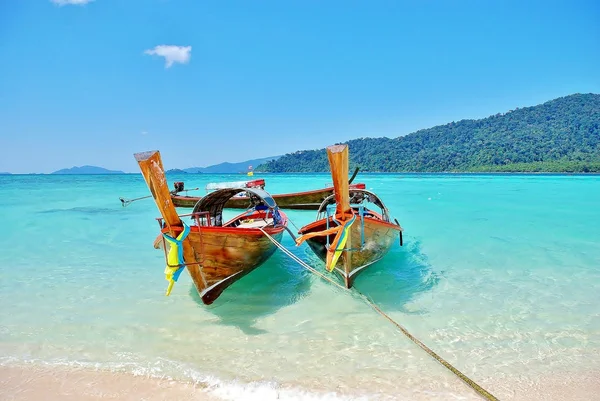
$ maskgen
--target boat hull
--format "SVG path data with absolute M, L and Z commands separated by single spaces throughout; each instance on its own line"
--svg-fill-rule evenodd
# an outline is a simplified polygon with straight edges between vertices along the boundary
M 279 207 L 279 208 L 290 209 L 317 210 L 324 199 L 333 194 L 333 187 L 328 187 L 323 189 L 294 193 L 272 195 L 272 197 Z M 184 196 L 176 195 L 172 195 L 172 200 L 175 206 L 185 208 L 190 208 L 194 207 L 201 197 Z M 247 209 L 250 203 L 248 197 L 237 197 L 229 199 L 225 206 L 227 208 Z M 350 189 L 365 189 L 365 184 L 361 183 L 350 185 Z
M 201 227 L 193 226 L 184 245 L 193 249 L 194 258 L 193 265 L 200 269 L 200 275 L 191 275 L 195 286 L 204 304 L 208 305 L 214 302 L 226 288 L 261 265 L 272 256 L 277 248 L 259 229 L 243 229 L 231 227 Z M 271 227 L 264 230 L 280 243 L 283 235 L 284 227 Z M 165 245 L 164 241 L 156 241 L 155 246 Z
M 401 227 L 397 225 L 373 218 L 364 217 L 364 236 L 362 235 L 363 225 L 358 215 L 355 222 L 350 228 L 352 251 L 346 252 L 346 256 L 341 257 L 333 269 L 343 280 L 347 288 L 352 287 L 355 278 L 367 267 L 384 257 L 399 238 Z M 332 244 L 335 235 L 328 236 L 317 236 L 306 240 L 311 249 L 321 260 L 325 261 L 327 256 L 327 243 Z M 325 219 L 321 219 L 302 228 L 299 234 L 306 234 L 312 232 L 325 231 L 327 223 Z M 350 257 L 350 262 L 347 268 L 343 257 Z M 329 228 L 335 225 L 330 218 Z M 365 243 L 362 243 L 364 237 Z

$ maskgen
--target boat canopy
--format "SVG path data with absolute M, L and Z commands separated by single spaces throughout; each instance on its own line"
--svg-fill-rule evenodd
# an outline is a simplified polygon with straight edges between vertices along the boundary
M 225 205 L 229 199 L 240 193 L 245 192 L 249 199 L 249 207 L 254 207 L 261 206 L 266 209 L 276 209 L 277 205 L 269 193 L 259 188 L 226 188 L 217 190 L 201 198 L 194 207 L 192 215 L 199 212 L 208 212 L 213 220 L 215 226 L 222 226 L 222 212 Z
M 367 202 L 371 203 L 380 208 L 382 212 L 382 216 L 385 221 L 389 221 L 389 212 L 387 208 L 384 204 L 382 200 L 374 193 L 370 191 L 363 189 L 358 189 L 350 188 L 349 193 L 350 205 L 359 205 Z M 327 206 L 336 204 L 335 195 L 330 195 L 322 202 L 318 210 L 317 215 L 318 217 L 321 214 L 326 212 Z
M 265 179 L 256 179 L 258 180 L 244 181 L 224 182 L 214 183 L 210 183 L 206 185 L 206 191 L 228 188 L 258 188 L 262 189 L 265 185 Z

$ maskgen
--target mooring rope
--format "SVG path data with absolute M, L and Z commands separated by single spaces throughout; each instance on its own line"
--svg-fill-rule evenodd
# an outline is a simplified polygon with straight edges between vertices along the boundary
M 300 229 L 293 223 L 294 222 L 288 219 L 289 222 L 295 227 L 297 231 L 300 231 Z
M 259 228 L 268 239 L 274 244 L 283 252 L 303 267 L 318 276 L 336 286 L 344 290 L 347 290 L 347 288 L 336 282 L 315 269 L 303 261 L 286 248 L 261 228 Z
M 409 331 L 383 311 L 372 301 L 365 295 L 360 292 L 359 290 L 355 289 L 355 292 L 370 306 L 378 313 L 399 329 L 404 334 L 411 340 L 441 364 L 448 369 L 486 400 L 494 401 L 498 401 L 498 398 L 497 398 L 479 385 L 456 368 L 411 334 Z
M 379 314 L 395 326 L 408 338 L 426 352 L 438 362 L 453 373 L 482 397 L 487 400 L 492 401 L 499 401 L 496 397 L 476 383 L 436 353 L 413 335 L 405 328 L 382 310 L 368 297 L 355 288 L 355 293 L 366 303 L 371 307 Z M 261 228 L 259 228 L 268 239 L 287 255 L 303 267 L 332 284 L 344 290 L 351 290 L 336 282 L 315 269 L 300 259 Z

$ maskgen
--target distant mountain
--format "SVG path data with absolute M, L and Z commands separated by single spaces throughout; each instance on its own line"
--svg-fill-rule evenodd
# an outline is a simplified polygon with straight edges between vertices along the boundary
M 249 160 L 241 162 L 234 163 L 226 162 L 218 164 L 205 167 L 195 167 L 183 169 L 184 172 L 191 173 L 210 173 L 215 174 L 224 173 L 238 173 L 242 172 L 244 173 L 248 171 L 248 166 L 256 167 L 261 164 L 275 160 L 276 160 L 282 156 L 274 156 L 265 158 Z
M 171 170 L 167 170 L 166 173 L 175 174 L 187 174 L 187 171 L 186 171 L 179 169 L 169 169 Z
M 350 171 L 357 166 L 363 171 L 378 172 L 600 172 L 600 94 L 575 94 L 549 101 L 540 105 L 513 110 L 477 120 L 463 120 L 422 130 L 396 138 L 364 138 L 347 141 L 350 152 Z M 279 172 L 325 172 L 329 170 L 325 149 L 297 151 L 257 167 L 256 171 Z
M 0 175 L 11 175 L 11 173 L 9 172 L 0 172 Z
M 85 165 L 80 167 L 73 167 L 71 168 L 58 170 L 50 174 L 126 174 L 122 171 L 109 170 L 101 167 Z

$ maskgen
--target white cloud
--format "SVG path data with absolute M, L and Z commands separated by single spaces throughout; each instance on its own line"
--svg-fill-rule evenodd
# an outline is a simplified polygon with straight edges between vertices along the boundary
M 149 133 L 147 131 L 143 131 L 142 130 L 141 135 L 146 135 Z
M 169 68 L 175 63 L 187 64 L 191 57 L 191 53 L 192 47 L 190 46 L 161 45 L 158 45 L 152 49 L 146 50 L 144 53 L 148 55 L 157 55 L 165 58 L 165 68 Z
M 59 6 L 72 5 L 84 5 L 94 0 L 51 0 L 51 2 Z

